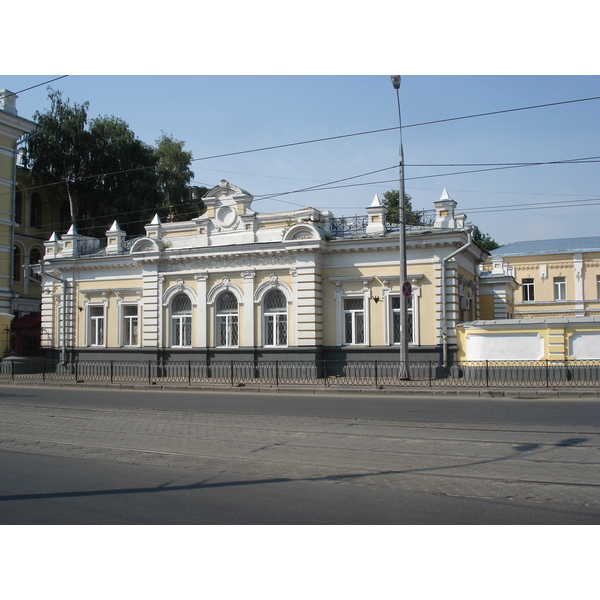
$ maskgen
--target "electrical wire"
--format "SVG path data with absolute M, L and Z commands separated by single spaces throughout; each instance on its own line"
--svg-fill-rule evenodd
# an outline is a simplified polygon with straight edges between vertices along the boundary
M 486 166 L 489 168 L 410 177 L 406 180 L 423 179 L 506 169 L 553 164 L 583 164 L 596 161 L 599 157 L 592 157 L 585 159 L 571 159 L 556 161 L 529 163 L 484 163 L 426 164 L 404 165 L 414 167 L 471 166 Z M 387 128 L 302 141 L 202 157 L 194 159 L 188 162 L 195 162 L 284 148 L 391 131 L 400 129 L 400 125 Z M 541 104 L 441 119 L 418 123 L 403 125 L 402 129 L 501 114 L 595 100 L 599 100 L 600 96 Z M 284 203 L 297 206 L 303 205 L 281 200 L 280 196 L 311 191 L 323 191 L 331 189 L 369 185 L 373 185 L 373 182 L 335 186 L 334 184 L 352 180 L 398 167 L 394 166 L 309 187 L 278 193 L 255 196 L 256 201 L 271 199 Z M 149 169 L 154 169 L 156 165 L 142 167 L 98 174 L 77 178 L 80 181 L 92 178 L 122 174 Z M 65 183 L 63 180 L 28 188 L 33 189 L 48 187 Z M 66 75 L 22 90 L 25 91 L 68 76 Z M 390 180 L 376 183 L 394 183 Z
M 196 162 L 253 153 L 317 143 L 391 131 L 435 124 L 508 113 L 590 101 L 600 100 L 600 96 L 569 100 L 500 110 L 435 120 L 405 125 L 340 135 L 282 144 L 207 156 L 180 162 Z M 129 169 L 85 176 L 75 179 L 81 181 L 97 177 L 108 176 L 156 168 L 156 164 L 144 167 L 140 167 Z M 64 182 L 60 181 L 46 185 L 57 185 Z
M 12 96 L 17 96 L 18 94 L 22 94 L 22 93 L 53 82 L 64 78 L 69 77 L 69 75 L 63 75 L 36 85 L 26 88 L 17 92 L 12 92 L 8 94 L 2 95 L 6 98 Z

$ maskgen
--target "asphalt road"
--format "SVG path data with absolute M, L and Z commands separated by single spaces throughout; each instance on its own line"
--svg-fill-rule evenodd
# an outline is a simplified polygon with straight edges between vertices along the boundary
M 596 524 L 600 523 L 600 403 L 596 400 L 528 400 L 375 396 L 362 395 L 334 396 L 234 393 L 198 393 L 175 391 L 131 391 L 4 386 L 0 388 L 0 524 Z

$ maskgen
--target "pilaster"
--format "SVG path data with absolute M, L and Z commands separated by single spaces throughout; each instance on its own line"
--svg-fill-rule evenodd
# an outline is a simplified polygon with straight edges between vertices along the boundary
M 255 345 L 254 334 L 254 303 L 253 299 L 254 295 L 254 279 L 256 275 L 256 271 L 252 270 L 250 271 L 244 271 L 240 274 L 244 280 L 244 316 L 243 337 L 240 346 L 247 347 L 252 347 Z

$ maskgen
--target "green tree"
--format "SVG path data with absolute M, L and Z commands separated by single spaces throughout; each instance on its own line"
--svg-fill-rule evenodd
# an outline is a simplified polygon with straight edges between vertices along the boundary
M 499 244 L 487 234 L 482 233 L 477 226 L 473 226 L 473 241 L 482 249 L 489 252 L 496 249 L 502 246 Z
M 389 223 L 400 223 L 399 212 L 399 190 L 390 190 L 384 193 L 384 199 L 383 204 L 388 210 L 386 218 Z M 422 225 L 421 217 L 418 212 L 413 211 L 411 202 L 412 197 L 405 193 L 404 195 L 405 203 L 405 207 L 406 225 Z
M 195 186 L 191 187 L 190 183 L 194 175 L 190 168 L 192 153 L 183 150 L 185 142 L 177 140 L 163 131 L 161 137 L 156 141 L 157 173 L 159 189 L 162 195 L 163 207 L 163 215 L 170 220 L 177 221 L 186 220 L 193 216 L 197 216 L 206 209 L 200 197 L 209 189 Z
M 50 90 L 48 95 L 51 103 L 50 109 L 43 113 L 35 111 L 33 119 L 42 126 L 43 132 L 28 141 L 28 157 L 32 162 L 31 173 L 32 181 L 37 185 L 54 184 L 54 191 L 58 198 L 68 202 L 71 224 L 75 223 L 78 207 L 78 201 L 82 187 L 80 178 L 86 171 L 86 164 L 89 153 L 89 132 L 86 130 L 88 103 L 69 105 L 69 99 L 64 100 L 61 91 Z
M 94 118 L 90 123 L 90 149 L 87 168 L 90 175 L 84 182 L 84 190 L 80 203 L 79 223 L 84 233 L 101 237 L 113 219 L 117 219 L 119 223 L 129 234 L 138 235 L 144 233 L 144 225 L 151 220 L 162 200 L 156 172 L 157 159 L 153 147 L 138 139 L 125 121 L 112 115 Z
M 44 127 L 43 132 L 30 140 L 28 151 L 32 162 L 31 175 L 36 184 L 53 184 L 58 194 L 69 206 L 70 220 L 80 233 L 102 237 L 115 218 L 130 235 L 142 235 L 145 226 L 158 211 L 163 219 L 180 220 L 199 215 L 205 208 L 201 198 L 208 188 L 189 187 L 193 174 L 190 168 L 192 154 L 183 150 L 183 143 L 164 133 L 154 147 L 139 140 L 124 120 L 114 116 L 100 116 L 88 122 L 89 103 L 71 105 L 69 99 L 64 100 L 61 92 L 49 89 L 50 108 L 44 112 L 36 111 L 34 119 Z

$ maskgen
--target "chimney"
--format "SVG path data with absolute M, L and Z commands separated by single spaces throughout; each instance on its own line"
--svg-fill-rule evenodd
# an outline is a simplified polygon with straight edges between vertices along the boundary
M 16 100 L 18 96 L 7 89 L 2 89 L 4 90 L 0 90 L 0 110 L 1 110 L 11 115 L 16 116 L 18 115 L 16 107 Z

